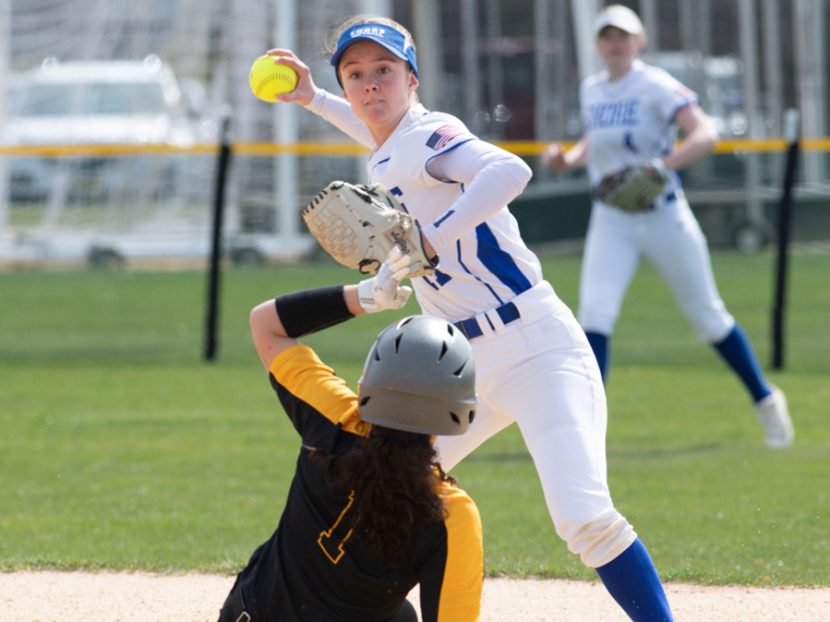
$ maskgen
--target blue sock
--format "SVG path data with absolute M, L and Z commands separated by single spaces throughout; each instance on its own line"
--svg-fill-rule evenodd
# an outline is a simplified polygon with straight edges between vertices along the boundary
M 605 382 L 610 358 L 610 350 L 609 337 L 599 333 L 586 331 L 586 335 L 597 360 L 604 383 Z
M 626 613 L 635 622 L 672 622 L 673 618 L 661 581 L 647 550 L 638 538 L 631 546 L 611 562 L 596 569 L 607 590 Z
M 771 394 L 772 390 L 764 378 L 760 365 L 742 328 L 736 323 L 732 331 L 721 341 L 712 345 L 716 350 L 739 377 L 750 393 L 755 403 Z

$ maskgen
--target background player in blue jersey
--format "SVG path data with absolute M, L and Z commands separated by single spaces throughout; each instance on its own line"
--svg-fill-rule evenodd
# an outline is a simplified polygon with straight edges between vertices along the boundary
M 221 611 L 219 622 L 344 622 L 417 622 L 417 615 L 405 596 L 419 583 L 422 622 L 475 622 L 479 617 L 483 572 L 482 532 L 478 510 L 472 501 L 440 467 L 432 440 L 435 434 L 462 434 L 467 428 L 475 413 L 475 370 L 470 343 L 461 332 L 442 319 L 411 315 L 384 330 L 370 349 L 356 395 L 311 349 L 294 339 L 366 312 L 358 298 L 358 286 L 348 285 L 296 292 L 261 303 L 251 312 L 251 335 L 272 386 L 302 441 L 295 474 L 277 530 L 253 555 L 237 579 Z M 401 274 L 387 262 L 370 282 L 371 311 L 402 307 L 411 291 L 398 285 Z
M 523 242 L 516 221 L 506 205 L 522 192 L 532 173 L 520 158 L 478 138 L 455 116 L 427 110 L 417 99 L 419 72 L 414 42 L 402 25 L 382 17 L 361 17 L 342 24 L 333 38 L 331 62 L 343 91 L 343 98 L 315 87 L 308 67 L 291 50 L 275 49 L 268 53 L 299 72 L 297 90 L 278 99 L 283 102 L 295 102 L 318 114 L 370 149 L 367 164 L 368 182 L 383 184 L 419 222 L 426 240 L 441 258 L 436 273 L 411 279 L 417 300 L 424 313 L 452 322 L 470 338 L 476 362 L 477 416 L 465 435 L 440 437 L 436 442 L 442 465 L 449 470 L 497 432 L 516 421 L 536 466 L 556 532 L 588 567 L 595 568 L 610 593 L 633 620 L 672 620 L 672 614 L 651 557 L 629 522 L 615 507 L 608 489 L 605 444 L 607 415 L 604 389 L 596 360 L 577 320 L 543 277 L 540 262 Z
M 766 380 L 744 331 L 727 310 L 716 287 L 706 240 L 687 202 L 678 175 L 673 172 L 661 195 L 642 212 L 626 212 L 595 199 L 587 233 L 581 277 L 578 317 L 599 362 L 603 377 L 607 379 L 610 357 L 610 339 L 626 292 L 642 256 L 653 264 L 670 287 L 680 307 L 703 341 L 711 343 L 748 390 L 770 448 L 785 448 L 793 442 L 794 433 L 784 394 Z M 568 152 L 555 143 L 549 146 L 543 159 L 555 171 L 587 166 L 591 185 L 596 187 L 603 178 L 627 166 L 641 165 L 659 157 L 670 171 L 677 171 L 711 151 L 718 138 L 709 117 L 700 108 L 695 94 L 664 71 L 644 63 L 636 57 L 647 42 L 642 24 L 635 12 L 621 5 L 610 5 L 598 17 L 595 24 L 596 47 L 605 64 L 605 70 L 583 81 L 580 95 L 585 134 Z M 681 147 L 674 149 L 678 127 L 685 135 Z

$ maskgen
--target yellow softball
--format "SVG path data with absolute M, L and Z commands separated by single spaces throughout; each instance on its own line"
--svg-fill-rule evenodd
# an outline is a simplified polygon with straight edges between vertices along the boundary
M 297 86 L 298 76 L 295 70 L 287 65 L 276 63 L 273 56 L 264 55 L 257 58 L 252 65 L 249 74 L 249 85 L 254 95 L 261 100 L 271 103 L 275 102 L 277 95 L 292 92 Z

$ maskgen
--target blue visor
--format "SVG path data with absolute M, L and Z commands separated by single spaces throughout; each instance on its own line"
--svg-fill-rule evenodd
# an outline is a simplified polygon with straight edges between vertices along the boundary
M 402 60 L 408 62 L 416 77 L 419 77 L 415 49 L 407 40 L 406 36 L 396 29 L 386 25 L 375 23 L 368 23 L 364 24 L 358 24 L 346 30 L 339 38 L 336 50 L 332 56 L 330 62 L 335 69 L 338 81 L 340 80 L 337 68 L 343 53 L 353 44 L 359 41 L 371 41 L 377 43 Z

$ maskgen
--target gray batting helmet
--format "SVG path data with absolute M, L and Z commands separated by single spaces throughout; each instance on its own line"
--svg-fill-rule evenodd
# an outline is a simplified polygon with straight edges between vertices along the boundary
M 398 430 L 431 435 L 458 435 L 466 431 L 475 416 L 475 371 L 471 346 L 467 339 L 455 326 L 439 318 L 420 315 L 407 317 L 384 329 L 369 352 L 359 383 L 359 411 L 362 419 L 371 423 Z

